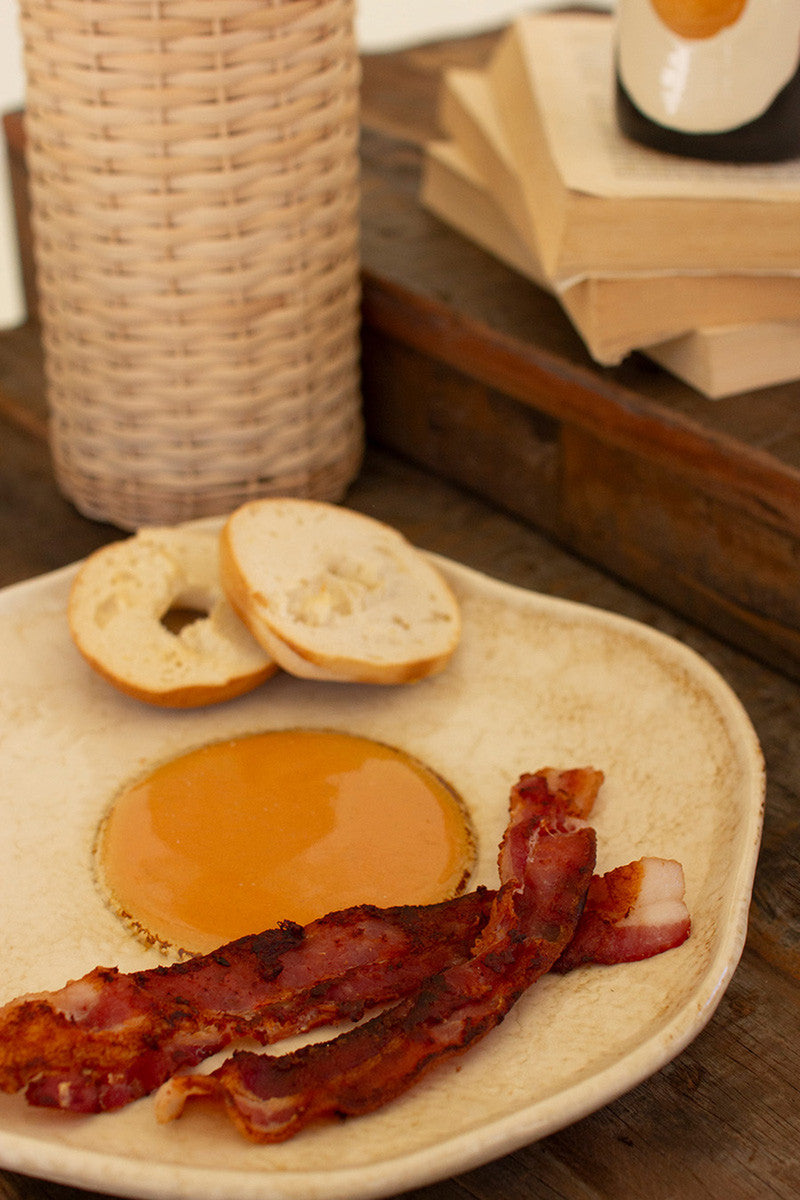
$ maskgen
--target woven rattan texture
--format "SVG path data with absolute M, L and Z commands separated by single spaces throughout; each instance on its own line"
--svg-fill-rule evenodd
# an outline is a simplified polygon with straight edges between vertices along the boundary
M 338 500 L 358 470 L 362 447 L 358 374 L 358 61 L 353 28 L 353 0 L 22 0 L 21 17 L 25 48 L 27 152 L 55 468 L 62 491 L 86 514 L 127 527 L 223 512 L 252 496 L 283 493 Z

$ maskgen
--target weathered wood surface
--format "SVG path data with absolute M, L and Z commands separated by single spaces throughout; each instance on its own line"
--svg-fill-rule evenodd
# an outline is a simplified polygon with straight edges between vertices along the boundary
M 565 544 L 773 664 L 800 677 L 800 589 L 796 586 L 800 541 L 800 383 L 794 383 L 720 401 L 710 402 L 637 354 L 616 370 L 598 368 L 554 300 L 426 213 L 418 202 L 422 143 L 437 132 L 436 101 L 440 72 L 450 64 L 481 64 L 494 41 L 486 37 L 366 59 L 364 75 L 364 370 L 366 407 L 371 437 L 535 523 Z
M 766 755 L 768 790 L 763 846 L 756 880 L 748 940 L 741 964 L 710 1025 L 672 1064 L 604 1109 L 537 1143 L 466 1174 L 414 1191 L 412 1200 L 794 1200 L 800 1193 L 800 760 L 800 686 L 785 673 L 776 671 L 626 584 L 543 535 L 531 519 L 522 519 L 438 475 L 374 445 L 347 499 L 352 506 L 396 525 L 418 544 L 513 583 L 620 612 L 664 630 L 698 650 L 728 679 L 749 711 Z M 0 339 L 0 586 L 58 567 L 119 535 L 117 530 L 84 519 L 60 496 L 53 481 L 46 447 L 41 355 L 35 322 Z M 532 486 L 531 463 L 558 487 L 554 444 L 566 439 L 562 414 L 512 404 L 508 393 L 474 382 L 462 390 L 460 403 L 486 431 L 486 441 L 501 437 L 505 421 L 516 421 L 513 441 L 530 446 L 526 464 L 510 457 L 504 468 L 508 494 Z M 10 1172 L 0 1172 L 1 1200 L 91 1200 L 87 1192 Z M 439 370 L 447 382 L 418 420 L 443 457 L 448 453 L 451 383 L 445 364 Z M 405 342 L 377 335 L 371 349 L 371 370 L 388 374 L 405 361 Z M 392 187 L 387 192 L 385 231 L 393 241 L 403 195 Z M 460 445 L 481 492 L 480 455 L 469 440 Z M 717 430 L 725 439 L 757 447 L 756 431 L 749 443 L 731 415 L 733 431 Z M 695 418 L 686 397 L 670 402 L 675 418 Z M 410 390 L 432 377 L 425 362 L 407 377 Z M 380 235 L 380 208 L 370 199 L 373 239 Z M 552 338 L 568 338 L 569 332 L 552 312 Z M 487 294 L 499 310 L 516 289 Z M 447 238 L 454 265 L 468 249 Z M 414 155 L 400 146 L 395 152 L 414 169 Z M 598 429 L 594 444 L 610 453 Z M 392 114 L 391 94 L 383 96 L 386 112 Z M 563 369 L 572 388 L 570 358 Z M 545 298 L 531 302 L 548 311 Z M 669 572 L 676 588 L 679 571 Z

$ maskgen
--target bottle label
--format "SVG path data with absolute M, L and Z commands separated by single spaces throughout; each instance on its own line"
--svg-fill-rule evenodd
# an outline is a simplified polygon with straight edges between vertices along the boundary
M 688 133 L 719 133 L 735 129 L 760 117 L 794 75 L 800 64 L 800 0 L 617 0 L 617 53 L 619 77 L 629 96 L 642 113 L 665 128 Z

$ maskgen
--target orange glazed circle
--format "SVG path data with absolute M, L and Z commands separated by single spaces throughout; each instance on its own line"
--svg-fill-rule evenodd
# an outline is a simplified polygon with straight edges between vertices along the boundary
M 748 0 L 651 0 L 654 9 L 662 21 L 675 33 L 688 39 L 701 39 L 711 37 L 727 26 L 733 25 L 740 17 Z
M 463 886 L 473 865 L 475 843 L 465 810 L 457 794 L 426 766 L 399 750 L 370 739 L 332 731 L 303 729 L 262 733 L 204 746 L 159 766 L 119 794 L 99 828 L 95 851 L 98 880 L 114 910 L 145 939 L 177 952 L 205 953 L 232 939 L 275 926 L 286 918 L 303 924 L 336 909 L 362 903 L 382 905 L 431 903 L 455 895 Z

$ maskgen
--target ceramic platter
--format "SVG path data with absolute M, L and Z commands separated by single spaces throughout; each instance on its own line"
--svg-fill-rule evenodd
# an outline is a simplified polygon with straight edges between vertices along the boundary
M 590 608 L 509 587 L 447 561 L 437 560 L 461 599 L 464 621 L 462 645 L 445 673 L 419 684 L 388 688 L 312 683 L 279 675 L 240 701 L 192 712 L 164 712 L 121 697 L 89 670 L 71 644 L 64 611 L 73 567 L 0 592 L 0 962 L 0 1004 L 26 991 L 56 988 L 100 964 L 132 969 L 158 964 L 158 956 L 135 943 L 95 891 L 89 855 L 97 823 L 117 789 L 150 764 L 212 740 L 265 729 L 302 725 L 332 727 L 381 739 L 417 755 L 455 785 L 470 808 L 479 840 L 475 882 L 495 883 L 496 846 L 505 823 L 509 787 L 523 771 L 548 766 L 594 765 L 607 777 L 595 810 L 599 871 L 647 854 L 679 859 L 684 867 L 694 933 L 683 946 L 645 963 L 582 970 L 536 983 L 500 1027 L 458 1061 L 433 1072 L 405 1096 L 367 1117 L 317 1127 L 278 1147 L 245 1143 L 226 1118 L 197 1106 L 171 1125 L 157 1125 L 149 1097 L 115 1114 L 83 1117 L 31 1109 L 20 1096 L 0 1096 L 0 1166 L 31 1175 L 128 1197 L 259 1200 L 347 1200 L 390 1195 L 472 1168 L 569 1124 L 633 1087 L 681 1051 L 709 1020 L 741 955 L 761 828 L 764 785 L 762 757 L 753 729 L 737 698 L 709 665 L 683 645 L 640 624 Z

